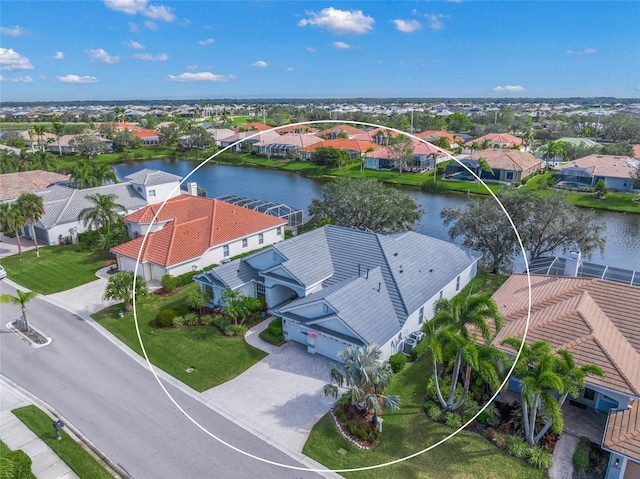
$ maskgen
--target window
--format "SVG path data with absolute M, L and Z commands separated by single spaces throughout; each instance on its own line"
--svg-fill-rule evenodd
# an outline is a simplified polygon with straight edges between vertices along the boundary
M 513 180 L 514 176 L 514 172 L 511 171 L 507 171 L 506 174 L 506 180 Z
M 156 191 L 154 190 L 149 190 L 148 192 L 148 196 L 151 197 L 155 197 L 156 195 Z
M 458 276 L 456 280 L 456 291 L 459 291 L 460 287 L 460 276 Z
M 224 257 L 228 257 L 229 255 L 229 247 L 228 245 L 224 245 L 223 248 L 223 255 Z
M 420 308 L 419 313 L 419 324 L 422 324 L 424 321 L 424 306 Z
M 265 285 L 262 283 L 256 283 L 256 297 L 261 298 L 265 298 L 266 294 Z
M 279 225 L 276 230 L 277 235 L 280 236 L 281 236 L 282 230 L 282 229 Z
M 258 236 L 258 242 L 259 244 L 263 244 L 264 242 L 264 237 L 263 233 L 259 233 Z
M 324 313 L 328 313 L 329 312 L 329 308 L 327 304 L 323 304 L 323 311 Z
M 243 248 L 247 248 L 248 246 L 248 241 L 245 237 L 245 239 L 242 239 L 242 246 Z

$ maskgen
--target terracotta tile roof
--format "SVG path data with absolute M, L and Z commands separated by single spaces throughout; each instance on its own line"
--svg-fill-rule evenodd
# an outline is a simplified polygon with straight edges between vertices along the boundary
M 423 155 L 440 157 L 451 153 L 446 150 L 440 149 L 429 143 L 425 143 L 420 141 L 413 141 L 413 155 Z M 393 157 L 392 150 L 388 147 L 382 147 L 378 146 L 376 150 L 367 154 L 366 157 L 371 158 L 384 158 L 388 159 Z
M 4 200 L 12 198 L 16 198 L 23 193 L 32 193 L 41 190 L 54 183 L 65 181 L 69 179 L 66 175 L 40 170 L 4 174 L 0 175 L 0 200 Z
M 620 453 L 637 461 L 640 461 L 640 401 L 634 400 L 629 403 L 629 408 L 620 410 L 612 410 L 609 415 L 603 441 L 603 445 L 606 449 Z
M 366 141 L 371 141 L 375 142 L 378 134 L 379 133 L 385 134 L 390 137 L 394 138 L 399 134 L 395 132 L 382 127 L 379 127 L 374 129 L 364 132 L 353 137 L 352 139 Z
M 147 261 L 163 266 L 174 265 L 200 256 L 213 246 L 225 244 L 233 240 L 245 237 L 278 226 L 286 226 L 286 220 L 237 206 L 218 200 L 188 195 L 181 195 L 167 201 L 162 209 L 162 204 L 154 204 L 124 217 L 125 222 L 142 223 L 150 223 L 157 212 L 157 221 L 166 223 L 162 230 L 149 234 L 141 256 L 141 261 Z M 112 252 L 134 259 L 138 257 L 144 237 L 140 237 L 111 249 Z
M 319 132 L 318 128 L 307 126 L 309 125 L 295 125 L 291 126 L 283 126 L 274 130 L 280 134 L 291 133 L 302 133 L 315 134 Z
M 159 132 L 155 130 L 149 129 L 137 129 L 131 132 L 134 137 L 140 138 L 149 137 L 154 137 L 159 136 Z
M 320 131 L 319 135 L 323 135 L 327 136 L 333 134 L 338 134 L 343 130 L 349 137 L 353 137 L 365 133 L 363 129 L 356 128 L 350 125 L 345 124 L 343 125 L 337 125 L 327 129 Z
M 247 131 L 266 131 L 272 129 L 273 127 L 261 122 L 250 122 L 245 124 L 236 126 L 232 129 L 236 132 Z
M 570 162 L 562 168 L 579 167 L 587 169 L 596 176 L 609 177 L 614 177 L 628 179 L 636 164 L 637 160 L 624 156 L 604 155 L 593 154 Z
M 322 141 L 323 139 L 312 134 L 298 133 L 287 133 L 275 138 L 270 138 L 260 141 L 255 144 L 257 146 L 265 146 L 271 144 L 286 144 L 300 147 L 309 146 Z
M 541 160 L 537 158 L 531 153 L 512 149 L 490 148 L 473 153 L 465 158 L 477 160 L 484 158 L 492 169 L 501 169 L 517 171 L 524 171 L 541 164 Z
M 513 135 L 506 133 L 490 133 L 470 141 L 466 143 L 466 146 L 471 146 L 474 142 L 480 144 L 486 139 L 493 143 L 504 143 L 509 147 L 515 145 L 522 145 L 523 141 L 522 139 Z
M 436 140 L 439 138 L 444 137 L 448 139 L 450 143 L 456 142 L 456 137 L 450 133 L 445 131 L 439 130 L 427 130 L 422 132 L 414 134 L 419 138 L 424 139 L 428 141 L 432 140 Z
M 640 396 L 640 330 L 637 325 L 640 317 L 640 288 L 604 280 L 531 275 L 532 303 L 527 342 L 542 340 L 550 342 L 554 350 L 567 349 L 572 353 L 577 364 L 596 364 L 606 372 L 606 378 L 590 377 L 589 382 L 631 395 Z M 492 342 L 497 348 L 505 337 L 511 336 L 522 337 L 526 328 L 528 298 L 527 275 L 514 273 L 493 296 L 505 320 L 505 325 Z
M 382 147 L 373 142 L 348 139 L 335 139 L 333 140 L 325 140 L 306 147 L 300 148 L 299 152 L 315 152 L 318 148 L 325 147 L 329 147 L 337 149 L 357 151 L 361 153 L 366 151 L 367 149 L 372 148 L 377 149 Z
M 640 145 L 633 145 L 634 157 L 636 159 L 640 160 Z
M 122 122 L 118 122 L 116 125 L 116 129 L 121 130 L 133 130 L 131 131 L 141 128 L 136 124 L 124 121 Z

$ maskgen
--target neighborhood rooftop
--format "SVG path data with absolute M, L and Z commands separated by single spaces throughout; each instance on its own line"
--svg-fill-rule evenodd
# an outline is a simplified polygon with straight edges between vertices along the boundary
M 636 271 L 588 262 L 581 262 L 577 272 L 577 277 L 586 278 L 595 278 L 617 282 L 635 286 L 640 286 L 640 271 Z M 529 270 L 531 274 L 538 274 L 556 276 L 565 276 L 566 258 L 557 256 L 555 257 L 542 257 L 532 261 L 529 265 Z
M 287 220 L 289 226 L 300 226 L 303 222 L 303 211 L 281 203 L 277 203 L 233 195 L 225 195 L 216 198 L 216 199 L 239 206 Z

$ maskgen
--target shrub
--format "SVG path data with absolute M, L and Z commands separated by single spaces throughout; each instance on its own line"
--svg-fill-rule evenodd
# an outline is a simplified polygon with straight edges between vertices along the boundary
M 272 336 L 279 336 L 283 334 L 283 331 L 282 318 L 278 317 L 270 321 L 267 328 L 269 332 Z
M 217 315 L 219 316 L 215 316 L 213 321 L 216 326 L 223 331 L 226 331 L 226 328 L 231 324 L 231 320 L 228 316 L 224 315 Z
M 204 315 L 200 317 L 200 323 L 205 326 L 208 326 L 214 324 L 214 317 L 211 315 Z
M 198 316 L 194 313 L 189 313 L 183 316 L 184 321 L 184 325 L 189 326 L 194 326 L 197 324 L 198 320 Z
M 442 415 L 442 411 L 438 405 L 432 402 L 427 402 L 424 406 L 425 411 L 430 420 L 437 422 L 441 421 Z
M 522 458 L 526 458 L 529 453 L 530 448 L 522 439 L 516 436 L 508 436 L 506 439 L 506 450 L 508 454 L 514 457 L 524 459 Z
M 389 356 L 389 363 L 393 372 L 393 373 L 397 373 L 403 370 L 406 365 L 407 361 L 407 357 L 402 353 L 397 353 Z
M 440 390 L 445 397 L 448 397 L 451 385 L 451 376 L 446 376 L 443 378 L 439 378 L 439 384 Z M 435 386 L 435 382 L 432 374 L 427 383 L 426 390 L 428 398 L 438 402 Z M 458 401 L 462 394 L 462 386 L 457 383 L 456 388 L 454 395 L 454 402 Z
M 172 325 L 175 327 L 181 327 L 186 325 L 185 316 L 175 316 L 172 321 Z
M 479 411 L 480 407 L 477 402 L 472 398 L 470 396 L 466 396 L 463 402 L 462 407 L 463 411 L 471 416 L 473 416 Z
M 17 479 L 27 478 L 30 477 L 32 462 L 31 458 L 22 450 L 15 450 L 10 453 L 7 457 L 13 464 L 14 476 Z
M 156 317 L 156 326 L 164 328 L 172 325 L 172 320 L 178 315 L 175 311 L 170 309 L 166 309 L 161 311 Z
M 461 427 L 462 425 L 462 421 L 460 415 L 454 412 L 452 413 L 446 413 L 445 416 L 445 424 L 449 427 L 453 429 L 457 429 Z
M 0 479 L 14 479 L 17 477 L 14 472 L 15 470 L 15 466 L 13 462 L 6 457 L 0 457 Z
M 547 469 L 551 467 L 552 463 L 552 454 L 537 446 L 529 447 L 529 452 L 528 463 L 533 466 L 542 469 Z
M 193 282 L 193 277 L 198 274 L 202 273 L 205 270 L 199 270 L 195 271 L 191 271 L 175 277 L 177 281 L 176 286 L 177 287 L 187 286 Z
M 589 464 L 589 453 L 591 445 L 591 440 L 587 437 L 584 436 L 579 439 L 579 442 L 573 456 L 573 463 L 576 468 L 582 470 L 587 468 Z
M 177 278 L 172 276 L 168 274 L 166 274 L 162 276 L 161 281 L 161 285 L 163 289 L 166 293 L 170 293 L 174 291 L 176 289 L 177 283 Z
M 491 439 L 498 448 L 504 450 L 506 446 L 507 435 L 499 433 L 496 432 Z
M 423 341 L 419 343 L 412 349 L 412 350 L 410 354 L 413 361 L 416 361 L 426 354 L 426 353 L 428 349 L 428 343 L 427 341 Z
M 247 327 L 243 325 L 239 325 L 231 324 L 232 325 L 228 325 L 225 329 L 225 334 L 229 336 L 243 336 L 247 333 L 248 329 Z

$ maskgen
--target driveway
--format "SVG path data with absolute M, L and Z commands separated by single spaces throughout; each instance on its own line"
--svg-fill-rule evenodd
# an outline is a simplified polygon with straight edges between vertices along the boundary
M 236 378 L 202 393 L 202 400 L 218 410 L 225 409 L 225 416 L 235 421 L 252 423 L 254 428 L 258 429 L 267 437 L 271 437 L 278 442 L 283 442 L 297 451 L 301 451 L 313 425 L 331 408 L 334 398 L 324 396 L 322 389 L 329 380 L 331 361 L 323 357 L 308 354 L 305 347 L 291 341 L 280 347 L 273 346 L 260 340 L 257 334 L 269 325 L 267 319 L 252 329 L 247 336 L 247 342 L 270 353 L 267 357 Z

